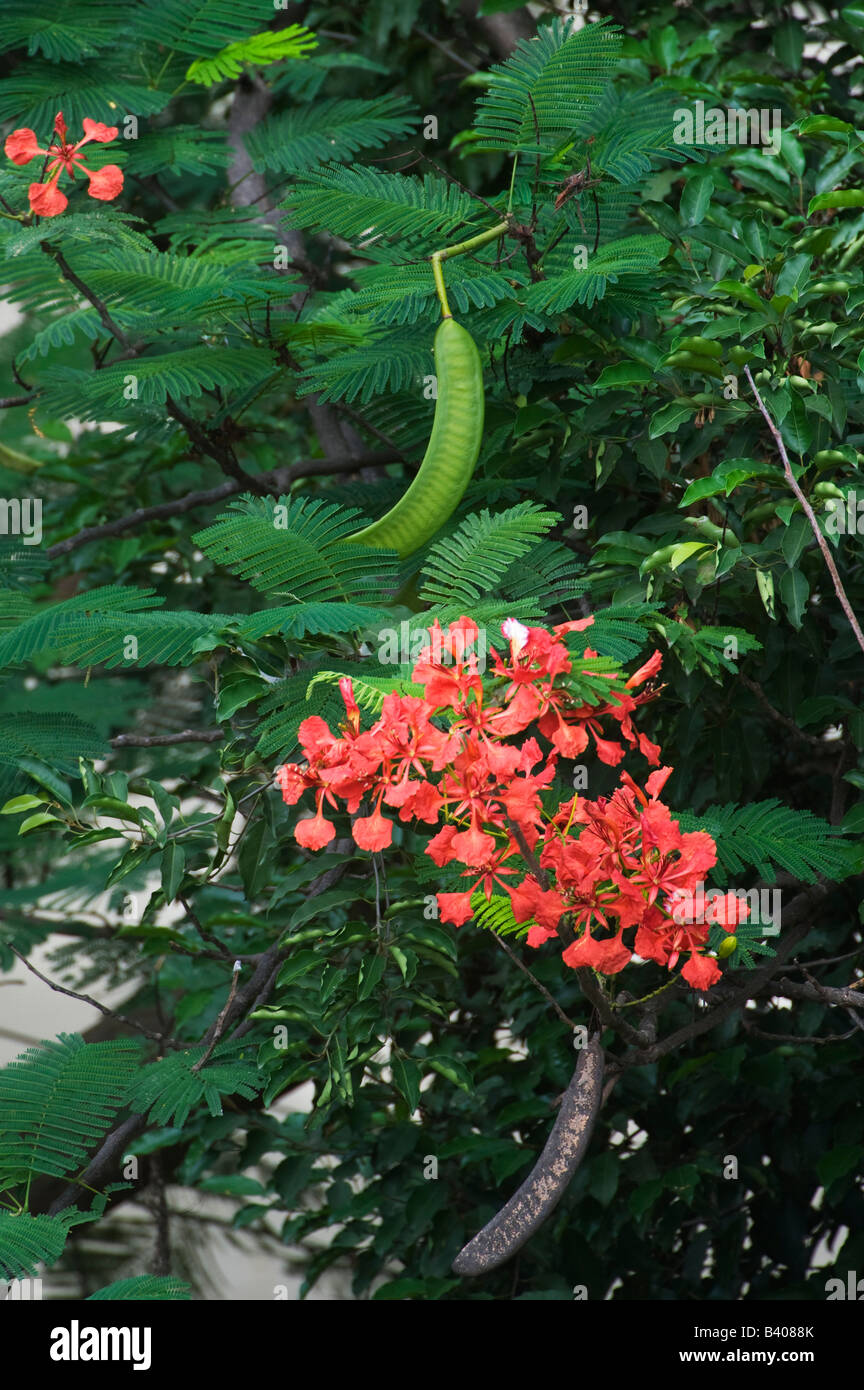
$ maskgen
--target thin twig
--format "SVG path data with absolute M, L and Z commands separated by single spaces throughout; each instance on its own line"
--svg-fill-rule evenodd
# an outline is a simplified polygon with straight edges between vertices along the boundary
M 803 510 L 829 571 L 835 592 L 860 648 L 864 653 L 864 635 L 847 596 L 829 547 L 810 504 L 794 476 L 781 433 L 767 409 L 755 384 L 749 366 L 745 364 L 744 371 L 760 410 L 778 447 L 787 481 Z
M 574 1031 L 577 1025 L 565 1014 L 553 996 L 524 963 L 501 936 L 493 932 L 493 938 L 499 946 L 503 949 L 513 962 L 528 978 L 550 1005 L 569 1031 Z
M 209 743 L 221 741 L 225 736 L 225 731 L 220 729 L 212 730 L 187 730 L 178 733 L 162 735 L 149 735 L 121 734 L 109 740 L 111 746 L 116 748 L 131 747 L 144 747 L 167 746 L 177 744 L 199 742 Z
M 23 954 L 10 944 L 9 948 L 28 970 L 52 990 L 94 1007 L 103 1015 L 140 1032 L 150 1039 L 159 1043 L 163 1043 L 163 1035 L 152 1031 L 140 1023 L 108 1008 L 92 997 L 62 986 L 52 981 L 38 970 Z
M 473 74 L 479 72 L 479 68 L 458 55 L 446 44 L 418 25 L 414 25 L 414 32 L 447 56 L 454 63 Z
M 739 677 L 747 689 L 751 691 L 759 702 L 774 721 L 780 724 L 797 739 L 823 751 L 827 748 L 824 739 L 806 733 L 797 726 L 793 720 L 775 708 L 768 699 L 761 685 L 741 671 Z
M 235 960 L 231 985 L 226 1003 L 218 1016 L 212 1029 L 209 1043 L 203 1056 L 190 1068 L 193 1073 L 199 1072 L 211 1055 L 216 1046 L 223 1031 L 224 1025 L 237 991 L 242 964 L 241 960 Z
M 136 510 L 113 521 L 84 528 L 76 534 L 49 547 L 46 554 L 52 559 L 75 550 L 95 540 L 116 536 L 150 522 L 185 513 L 191 510 L 215 504 L 246 489 L 247 478 L 228 480 L 215 488 L 190 493 L 181 498 Z M 268 494 L 278 495 L 287 492 L 297 479 L 353 472 L 365 466 L 378 466 L 398 460 L 399 454 L 389 450 L 365 454 L 358 458 L 347 456 L 327 459 L 317 458 L 302 459 L 292 466 L 257 475 L 260 486 Z

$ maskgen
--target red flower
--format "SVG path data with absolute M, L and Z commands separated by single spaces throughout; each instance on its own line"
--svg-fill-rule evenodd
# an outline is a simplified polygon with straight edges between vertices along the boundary
M 612 974 L 617 973 L 629 963 L 632 953 L 623 943 L 621 931 L 616 936 L 603 940 L 599 940 L 587 934 L 567 948 L 562 954 L 562 958 L 566 964 L 572 968 L 591 967 L 602 972 Z
M 507 659 L 493 651 L 494 680 L 484 688 L 477 650 L 479 631 L 472 619 L 462 618 L 443 633 L 436 622 L 413 675 L 425 688 L 425 698 L 388 693 L 377 721 L 365 732 L 349 678 L 339 680 L 347 714 L 336 735 L 317 715 L 303 721 L 298 732 L 306 763 L 282 767 L 276 775 L 286 803 L 295 804 L 307 789 L 316 793 L 316 815 L 298 823 L 295 833 L 300 844 L 315 849 L 329 843 L 336 831 L 322 815 L 325 802 L 352 814 L 355 843 L 373 852 L 391 845 L 394 823 L 381 810 L 393 807 L 402 823 L 444 824 L 427 840 L 426 853 L 441 868 L 455 861 L 464 866 L 465 889 L 437 893 L 441 919 L 458 926 L 472 918 L 472 897 L 481 888 L 488 901 L 496 884 L 509 895 L 515 921 L 529 924 L 527 945 L 538 948 L 557 933 L 564 918 L 577 939 L 562 953 L 565 964 L 616 974 L 636 955 L 672 970 L 684 955 L 683 977 L 694 989 L 707 990 L 721 975 L 713 959 L 703 954 L 711 924 L 720 923 L 730 931 L 748 912 L 734 894 L 719 894 L 705 912 L 691 908 L 705 872 L 717 861 L 715 840 L 705 832 L 683 832 L 659 797 L 673 768 L 657 766 L 641 788 L 626 771 L 611 796 L 547 803 L 560 754 L 573 758 L 593 739 L 598 759 L 614 767 L 624 757 L 624 742 L 659 764 L 659 749 L 633 726 L 636 709 L 657 693 L 650 685 L 640 694 L 630 693 L 656 676 L 662 661 L 657 652 L 625 682 L 619 672 L 604 671 L 600 701 L 587 703 L 564 638 L 591 625 L 593 618 L 562 624 L 549 631 L 508 619 L 501 628 L 510 647 Z M 604 737 L 606 719 L 614 720 L 623 742 Z M 533 737 L 507 743 L 534 723 L 544 743 Z M 534 853 L 549 881 L 545 888 L 537 881 Z M 582 660 L 591 662 L 597 654 L 586 648 Z M 373 809 L 357 818 L 361 802 Z
M 321 849 L 335 837 L 335 827 L 331 822 L 323 818 L 322 811 L 322 795 L 319 796 L 316 816 L 302 819 L 297 823 L 295 830 L 295 838 L 302 847 L 314 850 Z
M 710 988 L 721 976 L 721 972 L 716 962 L 713 958 L 693 953 L 682 970 L 682 975 L 693 988 L 704 991 Z
M 392 833 L 393 823 L 380 814 L 380 800 L 371 816 L 357 819 L 353 822 L 352 829 L 353 838 L 360 848 L 371 851 L 378 851 L 388 847 L 392 842 Z
M 735 893 L 730 892 L 711 900 L 705 910 L 705 921 L 714 924 L 720 925 L 728 932 L 732 932 L 737 924 L 746 920 L 749 915 L 749 905 L 738 898 Z
M 440 914 L 440 920 L 459 926 L 471 918 L 473 914 L 471 904 L 472 890 L 460 893 L 448 893 L 438 892 L 437 898 Z
M 84 136 L 74 145 L 69 142 L 65 122 L 61 111 L 54 121 L 54 139 L 46 150 L 41 147 L 34 132 L 27 128 L 17 129 L 8 136 L 5 145 L 5 154 L 18 166 L 26 164 L 39 155 L 46 156 L 45 172 L 48 176 L 45 182 L 30 184 L 28 192 L 32 212 L 45 217 L 53 217 L 65 211 L 68 200 L 57 186 L 63 170 L 74 179 L 77 170 L 83 172 L 89 181 L 88 191 L 91 197 L 104 201 L 114 200 L 123 188 L 123 173 L 117 165 L 107 165 L 95 171 L 85 165 L 80 150 L 89 142 L 107 143 L 117 138 L 118 130 L 87 118 L 83 120 Z

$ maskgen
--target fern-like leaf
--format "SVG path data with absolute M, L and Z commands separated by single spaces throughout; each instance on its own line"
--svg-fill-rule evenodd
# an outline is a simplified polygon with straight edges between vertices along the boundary
M 193 538 L 207 555 L 260 590 L 275 591 L 300 603 L 306 601 L 346 602 L 383 597 L 382 585 L 393 587 L 396 582 L 395 557 L 389 561 L 386 553 L 353 543 L 350 536 L 358 527 L 356 511 L 310 499 L 255 499 L 246 496 L 233 503 L 229 512 Z
M 559 514 L 548 511 L 536 503 L 524 502 L 494 515 L 487 510 L 470 515 L 451 536 L 437 542 L 428 553 L 421 573 L 427 576 L 419 595 L 426 602 L 462 606 L 461 611 L 469 613 L 480 598 L 492 592 L 510 568 L 536 545 L 538 539 L 547 533 L 560 519 Z
M 146 1301 L 185 1301 L 191 1299 L 191 1286 L 175 1276 L 140 1275 L 116 1281 L 88 1296 L 87 1301 L 119 1301 L 123 1300 Z
M 149 1111 L 153 1124 L 183 1127 L 193 1108 L 204 1102 L 212 1117 L 223 1114 L 222 1097 L 226 1095 L 239 1095 L 252 1100 L 264 1084 L 251 1057 L 255 1049 L 244 1049 L 233 1043 L 227 1043 L 217 1048 L 209 1061 L 198 1072 L 192 1069 L 205 1055 L 206 1050 L 202 1045 L 180 1053 L 176 1052 L 141 1069 L 131 1088 L 130 1104 L 138 1111 Z
M 322 402 L 344 399 L 349 402 L 358 398 L 364 405 L 387 391 L 401 391 L 417 382 L 432 369 L 432 333 L 415 328 L 403 327 L 389 332 L 370 331 L 366 342 L 359 346 L 339 353 L 323 363 L 315 365 L 306 372 L 300 395 L 316 393 Z
M 44 1215 L 16 1214 L 0 1210 L 0 1274 L 7 1279 L 20 1279 L 37 1276 L 39 1264 L 52 1265 L 62 1254 L 68 1234 L 68 1225 L 62 1218 Z
M 488 214 L 462 189 L 428 173 L 423 178 L 386 172 L 371 167 L 335 165 L 302 175 L 285 202 L 297 227 L 325 227 L 332 233 L 350 240 L 361 238 L 366 242 L 379 237 L 398 238 L 402 244 L 431 237 L 436 243 L 474 216 L 488 218 Z
M 197 59 L 187 68 L 186 79 L 199 85 L 211 86 L 221 81 L 236 79 L 246 67 L 254 64 L 264 66 L 286 59 L 302 59 L 310 49 L 317 47 L 317 40 L 312 32 L 303 26 L 293 24 L 281 30 L 266 30 L 230 44 L 211 57 Z
M 77 1169 L 110 1126 L 117 1111 L 127 1102 L 130 1084 L 140 1068 L 141 1048 L 136 1040 L 121 1039 L 87 1044 L 78 1034 L 60 1034 L 56 1041 L 46 1041 L 26 1051 L 0 1071 L 0 1191 L 28 1182 L 35 1173 L 58 1177 Z
M 77 416 L 90 420 L 123 418 L 135 404 L 163 405 L 168 394 L 180 400 L 199 397 L 205 392 L 221 388 L 226 391 L 239 392 L 260 387 L 275 373 L 275 362 L 268 350 L 252 347 L 195 347 L 110 365 L 95 373 L 67 367 L 54 367 L 51 382 L 43 392 L 43 401 L 61 416 Z
M 509 896 L 494 895 L 488 900 L 482 890 L 472 894 L 471 903 L 474 924 L 502 936 L 526 932 L 528 924 L 516 923 Z
M 775 798 L 743 807 L 731 804 L 710 807 L 699 814 L 684 812 L 677 815 L 682 830 L 706 830 L 717 842 L 718 865 L 713 874 L 722 881 L 753 867 L 768 882 L 775 881 L 774 865 L 784 869 L 803 882 L 813 884 L 821 874 L 833 880 L 841 880 L 860 870 L 862 857 L 860 846 L 843 839 L 839 830 L 806 810 L 786 808 Z
M 336 160 L 344 164 L 360 149 L 381 147 L 390 140 L 404 138 L 416 129 L 417 117 L 408 98 L 389 93 L 374 100 L 344 99 L 323 100 L 312 105 L 296 108 L 262 122 L 246 138 L 246 147 L 258 172 L 265 169 L 287 173 L 294 173 Z
M 488 88 L 479 99 L 476 123 L 477 145 L 484 150 L 552 154 L 561 143 L 584 127 L 599 102 L 615 70 L 621 49 L 621 36 L 604 21 L 574 31 L 570 21 L 560 19 L 539 30 L 535 39 L 520 39 L 506 63 L 491 68 Z

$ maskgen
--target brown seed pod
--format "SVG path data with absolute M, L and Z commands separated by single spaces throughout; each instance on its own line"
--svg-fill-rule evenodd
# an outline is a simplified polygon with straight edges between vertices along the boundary
M 558 1115 L 545 1147 L 530 1174 L 502 1209 L 461 1251 L 452 1265 L 453 1272 L 460 1275 L 476 1276 L 497 1268 L 517 1253 L 550 1215 L 562 1197 L 587 1149 L 599 1111 L 603 1087 L 604 1059 L 599 1034 L 595 1034 L 580 1054 L 575 1071 L 562 1101 Z

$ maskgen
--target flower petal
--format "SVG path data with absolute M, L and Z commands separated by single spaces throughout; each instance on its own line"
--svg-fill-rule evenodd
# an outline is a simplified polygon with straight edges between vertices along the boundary
M 94 121 L 89 118 L 84 118 L 82 123 L 85 134 L 83 139 L 77 142 L 76 149 L 92 140 L 101 143 L 109 142 L 118 136 L 118 127 L 109 127 L 102 123 Z
M 6 139 L 4 147 L 5 154 L 17 165 L 22 165 L 27 163 L 37 155 L 45 153 L 38 144 L 38 140 L 34 132 L 28 128 L 21 128 L 12 132 Z
M 64 211 L 68 204 L 66 196 L 60 191 L 55 182 L 43 183 L 34 183 L 29 186 L 28 193 L 31 210 L 40 216 L 51 217 L 58 215 Z
M 111 200 L 118 196 L 123 187 L 123 173 L 117 165 L 107 165 L 102 168 L 92 172 L 80 165 L 90 180 L 88 191 L 91 197 L 104 201 Z

